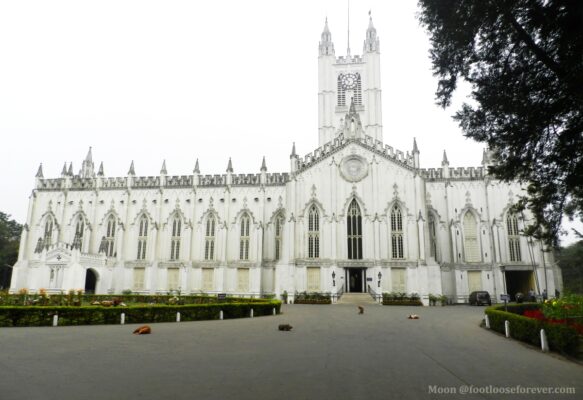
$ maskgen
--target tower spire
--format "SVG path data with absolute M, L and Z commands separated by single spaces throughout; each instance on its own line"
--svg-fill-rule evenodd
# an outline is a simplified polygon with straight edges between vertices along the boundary
M 39 166 L 39 167 L 35 176 L 37 178 L 43 178 L 42 163 Z
M 350 48 L 350 0 L 348 0 L 348 4 L 347 19 L 347 57 L 350 57 L 351 53 Z
M 320 55 L 334 55 L 334 45 L 331 38 L 331 33 L 328 26 L 328 21 L 326 16 L 324 29 L 321 35 L 321 40 L 319 44 L 319 49 Z
M 267 171 L 266 163 L 265 158 L 265 156 L 263 156 L 262 164 L 260 170 L 263 171 Z

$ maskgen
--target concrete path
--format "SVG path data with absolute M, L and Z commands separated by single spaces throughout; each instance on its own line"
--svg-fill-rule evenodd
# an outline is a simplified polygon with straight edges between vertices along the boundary
M 27 328 L 0 328 L 0 400 L 45 400 L 88 399 L 139 400 L 156 399 L 447 399 L 453 398 L 476 399 L 578 399 L 583 398 L 583 367 L 557 356 L 550 355 L 480 328 L 483 307 L 455 306 L 445 307 L 366 306 L 364 315 L 358 315 L 354 305 L 291 305 L 283 307 L 284 315 L 251 319 L 153 324 L 153 335 L 135 336 L 131 334 L 136 325 Z M 464 390 L 517 390 L 517 385 L 530 388 L 575 388 L 576 395 L 513 395 L 459 394 Z M 295 328 L 290 332 L 279 332 L 276 326 L 281 323 L 290 323 Z M 407 320 L 406 316 L 413 312 L 420 314 L 421 320 Z

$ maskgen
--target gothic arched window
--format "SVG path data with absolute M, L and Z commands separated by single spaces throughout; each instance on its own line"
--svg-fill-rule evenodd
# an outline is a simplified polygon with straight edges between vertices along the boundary
M 392 258 L 395 259 L 404 259 L 403 231 L 402 212 L 400 208 L 396 204 L 392 209 L 390 214 L 391 232 Z
M 320 241 L 319 222 L 319 215 L 318 210 L 314 204 L 309 210 L 308 217 L 308 258 L 319 258 Z
M 172 226 L 171 247 L 171 251 L 170 260 L 178 260 L 180 256 L 181 231 L 181 219 L 177 214 L 173 219 Z
M 115 217 L 112 215 L 108 218 L 107 227 L 105 241 L 105 253 L 108 258 L 114 256 L 114 244 L 116 225 Z
M 465 261 L 468 262 L 476 262 L 480 261 L 480 257 L 478 243 L 477 228 L 477 224 L 476 219 L 472 212 L 467 211 L 465 214 L 463 220 L 464 239 Z
M 82 216 L 79 216 L 77 220 L 75 228 L 75 232 L 73 242 L 73 248 L 83 249 L 82 248 L 83 243 L 84 225 L 84 221 Z
M 47 247 L 51 245 L 52 243 L 52 237 L 53 225 L 54 225 L 52 216 L 48 216 L 45 223 L 45 227 L 43 239 L 44 246 Z
M 215 232 L 216 222 L 214 216 L 209 216 L 206 223 L 205 236 L 205 247 L 204 260 L 214 260 L 215 238 Z
M 241 218 L 241 224 L 240 222 L 241 227 L 240 236 L 240 260 L 249 260 L 249 249 L 250 237 L 249 232 L 250 220 L 249 215 L 245 213 Z
M 347 241 L 348 259 L 363 259 L 362 248 L 362 217 L 360 207 L 354 198 L 349 206 L 347 218 Z
M 282 241 L 283 226 L 284 222 L 284 218 L 282 214 L 278 214 L 275 219 L 275 255 L 274 259 L 278 261 L 281 257 Z
M 520 236 L 519 237 L 518 220 L 516 214 L 509 213 L 507 217 L 508 242 L 509 246 L 510 261 L 516 262 L 517 261 L 521 261 Z
M 435 217 L 433 213 L 432 212 L 428 212 L 428 220 L 429 238 L 430 252 L 430 256 L 434 258 L 435 259 L 437 259 L 437 235 Z
M 144 260 L 146 257 L 147 235 L 148 235 L 148 219 L 146 215 L 142 215 L 139 222 L 138 243 L 137 260 Z

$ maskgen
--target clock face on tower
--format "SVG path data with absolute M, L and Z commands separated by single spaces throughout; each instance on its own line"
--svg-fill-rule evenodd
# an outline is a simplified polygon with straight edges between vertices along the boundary
M 357 77 L 357 75 L 353 73 L 348 73 L 346 74 L 342 74 L 340 80 L 341 80 L 342 88 L 345 90 L 352 90 L 356 89 Z

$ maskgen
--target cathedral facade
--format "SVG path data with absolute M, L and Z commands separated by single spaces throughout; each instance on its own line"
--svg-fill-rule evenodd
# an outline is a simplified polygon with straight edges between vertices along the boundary
M 287 294 L 292 300 L 296 293 L 389 292 L 418 293 L 426 304 L 428 295 L 447 295 L 452 302 L 466 302 L 470 291 L 487 290 L 494 296 L 507 293 L 561 289 L 561 274 L 552 257 L 539 243 L 520 235 L 530 216 L 513 213 L 512 206 L 524 191 L 520 184 L 499 182 L 487 174 L 490 157 L 485 150 L 481 166 L 464 168 L 450 167 L 445 151 L 440 168 L 420 169 L 420 152 L 414 138 L 410 151 L 399 151 L 383 142 L 380 73 L 380 43 L 371 18 L 361 55 L 336 56 L 327 21 L 319 45 L 318 131 L 319 147 L 301 158 L 292 147 L 289 172 L 269 173 L 264 159 L 258 173 L 235 174 L 230 159 L 225 174 L 202 175 L 197 161 L 192 175 L 169 176 L 164 163 L 158 176 L 136 176 L 133 161 L 125 177 L 105 177 L 102 164 L 95 172 L 91 148 L 77 174 L 66 164 L 59 178 L 45 178 L 39 166 L 20 245 L 19 259 L 13 269 L 11 291 L 44 289 L 54 292 L 82 289 L 97 293 L 120 293 L 128 289 L 135 293 L 222 293 L 251 296 Z

